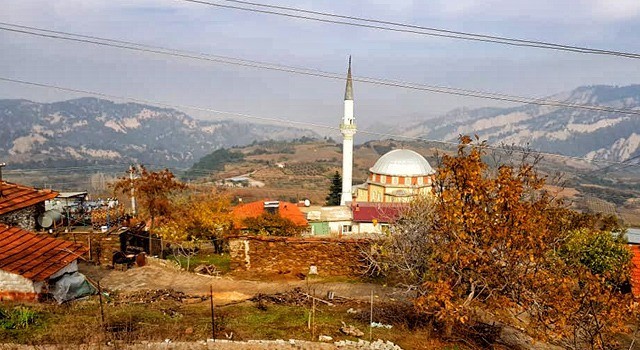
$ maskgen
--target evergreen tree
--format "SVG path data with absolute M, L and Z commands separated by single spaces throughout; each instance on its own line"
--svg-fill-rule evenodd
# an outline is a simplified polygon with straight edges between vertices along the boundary
M 332 178 L 332 182 L 328 196 L 326 197 L 327 205 L 340 205 L 342 189 L 342 178 L 339 172 L 337 170 Z

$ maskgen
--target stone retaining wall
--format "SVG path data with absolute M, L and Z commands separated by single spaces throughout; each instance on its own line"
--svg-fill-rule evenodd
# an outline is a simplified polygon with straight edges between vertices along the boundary
M 361 251 L 370 247 L 370 240 L 366 239 L 309 238 L 295 237 L 236 236 L 229 239 L 231 261 L 230 266 L 233 271 L 246 271 L 261 275 L 283 275 L 300 276 L 309 274 L 310 266 L 315 266 L 319 276 L 359 276 L 362 272 L 362 258 Z

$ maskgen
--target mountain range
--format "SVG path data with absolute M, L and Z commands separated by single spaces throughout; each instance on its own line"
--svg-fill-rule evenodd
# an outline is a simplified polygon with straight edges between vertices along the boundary
M 94 98 L 81 98 L 53 103 L 39 103 L 26 100 L 0 100 L 0 120 L 3 126 L 0 130 L 0 160 L 15 166 L 34 168 L 49 166 L 74 166 L 92 164 L 122 164 L 139 163 L 165 166 L 188 167 L 205 155 L 219 148 L 247 144 L 257 140 L 278 139 L 288 139 L 305 136 L 317 136 L 312 131 L 284 126 L 245 123 L 227 120 L 217 121 L 206 121 L 195 119 L 180 111 L 134 103 L 120 103 Z
M 523 146 L 527 145 L 532 148 L 540 151 L 594 159 L 640 163 L 640 85 L 632 85 L 623 87 L 598 85 L 580 87 L 568 92 L 549 97 L 549 99 L 569 104 L 599 105 L 628 110 L 633 110 L 633 114 L 605 112 L 591 110 L 530 104 L 509 108 L 456 109 L 439 118 L 425 121 L 417 121 L 396 131 L 404 135 L 418 136 L 433 140 L 456 141 L 460 134 L 476 135 L 492 144 L 501 144 Z
M 222 147 L 241 146 L 257 141 L 317 137 L 316 133 L 307 129 L 278 125 L 259 124 L 229 120 L 207 121 L 195 119 L 180 111 L 135 103 L 120 103 L 94 98 L 81 98 L 53 103 L 40 103 L 24 100 L 0 100 L 0 161 L 9 163 L 13 166 L 28 168 L 74 166 L 93 164 L 122 164 L 137 163 L 186 168 L 192 165 L 202 157 Z M 637 115 L 531 104 L 507 108 L 458 108 L 438 118 L 405 123 L 393 130 L 380 124 L 387 132 L 435 140 L 456 142 L 460 134 L 476 135 L 492 144 L 525 145 L 540 151 L 601 160 L 622 161 L 632 164 L 640 163 L 640 84 L 621 87 L 599 85 L 582 87 L 548 98 L 570 104 L 599 105 L 633 111 Z

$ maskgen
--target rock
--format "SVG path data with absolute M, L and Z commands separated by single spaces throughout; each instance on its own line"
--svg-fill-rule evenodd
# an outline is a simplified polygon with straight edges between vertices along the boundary
M 352 325 L 346 325 L 343 321 L 343 325 L 340 329 L 340 330 L 343 334 L 351 336 L 360 337 L 364 336 L 364 333 Z
M 330 336 L 322 335 L 321 334 L 318 338 L 319 341 L 324 342 L 328 342 L 333 340 L 334 339 Z

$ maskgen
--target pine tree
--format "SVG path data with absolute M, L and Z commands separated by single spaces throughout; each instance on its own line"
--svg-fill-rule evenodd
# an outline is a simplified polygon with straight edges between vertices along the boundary
M 332 182 L 328 196 L 326 197 L 327 205 L 340 205 L 342 189 L 342 178 L 339 172 L 337 170 L 332 178 Z

